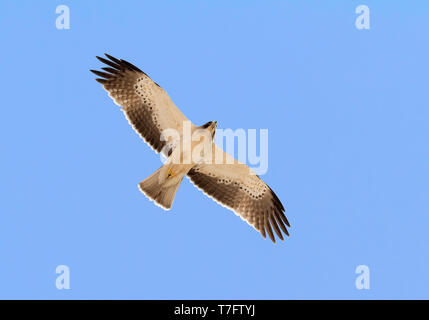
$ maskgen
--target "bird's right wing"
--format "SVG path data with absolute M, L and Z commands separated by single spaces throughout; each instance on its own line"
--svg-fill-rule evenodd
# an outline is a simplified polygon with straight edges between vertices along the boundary
M 267 232 L 271 240 L 275 243 L 273 229 L 279 238 L 283 240 L 282 230 L 284 234 L 289 235 L 286 226 L 290 227 L 289 223 L 284 213 L 285 209 L 276 195 L 268 185 L 262 180 L 246 165 L 241 163 L 213 144 L 214 148 L 213 160 L 211 164 L 205 163 L 199 164 L 195 166 L 189 171 L 188 176 L 195 185 L 207 195 L 222 205 L 233 211 L 257 230 L 265 238 Z M 222 157 L 215 161 L 217 154 Z
M 100 71 L 90 70 L 95 74 L 101 78 L 96 79 L 104 88 L 117 105 L 121 106 L 129 122 L 142 138 L 149 145 L 158 153 L 167 145 L 168 141 L 162 141 L 161 136 L 162 132 L 167 129 L 174 129 L 181 135 L 184 121 L 189 121 L 175 105 L 164 90 L 154 82 L 142 71 L 130 63 L 124 60 L 120 60 L 106 54 L 108 59 L 97 57 L 101 62 L 105 63 L 108 67 L 103 67 L 104 72 Z

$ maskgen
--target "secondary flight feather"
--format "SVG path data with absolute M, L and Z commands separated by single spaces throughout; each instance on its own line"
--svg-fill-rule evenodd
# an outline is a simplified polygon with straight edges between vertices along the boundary
M 100 83 L 117 105 L 121 106 L 124 113 L 130 124 L 149 146 L 158 153 L 163 153 L 167 158 L 166 163 L 146 179 L 139 183 L 140 190 L 157 205 L 167 210 L 171 208 L 176 192 L 184 177 L 188 176 L 193 183 L 208 196 L 234 212 L 256 229 L 265 238 L 267 234 L 274 243 L 275 235 L 283 241 L 283 234 L 289 235 L 287 227 L 291 227 L 284 213 L 285 209 L 273 190 L 247 166 L 225 153 L 213 141 L 217 125 L 217 121 L 210 121 L 201 126 L 194 126 L 177 107 L 162 88 L 150 79 L 148 75 L 132 64 L 124 60 L 105 54 L 106 58 L 96 57 L 107 66 L 100 68 L 104 71 L 90 70 L 100 78 L 95 79 Z M 192 134 L 198 133 L 209 142 L 209 148 L 201 148 L 199 141 L 189 141 L 189 148 L 180 148 L 178 141 L 186 139 L 183 134 L 184 128 L 189 123 Z M 177 139 L 164 135 L 168 130 L 177 132 Z M 198 154 L 201 158 L 197 161 L 189 158 L 188 154 Z

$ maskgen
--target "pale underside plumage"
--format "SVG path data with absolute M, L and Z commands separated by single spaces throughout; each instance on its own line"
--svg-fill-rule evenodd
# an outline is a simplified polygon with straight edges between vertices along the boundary
M 251 171 L 247 165 L 240 163 L 214 145 L 213 149 L 223 155 L 224 159 L 228 158 L 230 164 L 202 164 L 196 165 L 189 171 L 188 176 L 193 183 L 207 195 L 234 212 L 260 232 L 265 239 L 267 233 L 273 242 L 275 242 L 273 230 L 278 237 L 283 240 L 282 232 L 289 236 L 286 226 L 290 226 L 284 214 L 284 208 L 280 201 L 270 187 Z M 171 152 L 171 147 L 166 146 L 168 142 L 160 140 L 162 131 L 171 128 L 182 132 L 184 121 L 189 121 L 175 105 L 164 90 L 154 82 L 142 71 L 125 60 L 120 60 L 106 54 L 106 58 L 96 57 L 109 67 L 103 67 L 104 72 L 92 70 L 91 71 L 100 77 L 97 81 L 101 83 L 115 103 L 121 106 L 129 122 L 149 146 L 157 152 L 162 152 L 168 156 Z

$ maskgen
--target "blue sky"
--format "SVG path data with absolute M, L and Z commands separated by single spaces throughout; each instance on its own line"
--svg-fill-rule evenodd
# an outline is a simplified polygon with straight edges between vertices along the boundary
M 424 1 L 333 1 L 322 3 L 318 1 L 200 1 L 1 1 L 0 7 L 2 115 L 0 119 L 1 174 L 0 231 L 0 298 L 107 299 L 372 299 L 429 298 L 429 232 L 429 191 L 428 104 L 429 45 L 427 40 L 429 5 Z M 171 211 L 166 213 L 145 198 L 136 185 L 160 166 L 159 158 L 135 134 L 119 110 L 88 70 L 102 66 L 94 57 L 106 52 L 134 63 L 162 86 L 184 113 L 197 125 L 216 119 L 220 128 L 269 129 L 269 169 L 262 178 L 273 188 L 284 204 L 292 226 L 290 239 L 273 245 L 231 212 L 204 196 L 185 179 L 179 190 Z M 363 3 L 370 8 L 370 30 L 355 29 L 355 7 Z M 370 269 L 370 290 L 355 289 L 355 267 L 366 264 Z M 70 30 L 56 30 L 56 6 L 62 4 L 70 7 Z M 58 290 L 55 285 L 57 265 L 70 267 L 70 290 Z

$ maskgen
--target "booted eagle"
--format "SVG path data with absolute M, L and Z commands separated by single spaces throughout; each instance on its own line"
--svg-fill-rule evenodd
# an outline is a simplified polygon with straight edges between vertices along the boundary
M 275 241 L 274 233 L 283 241 L 283 233 L 289 236 L 287 229 L 290 225 L 284 213 L 284 207 L 272 189 L 263 181 L 247 166 L 227 154 L 213 143 L 217 122 L 211 121 L 201 126 L 194 126 L 175 105 L 164 90 L 146 74 L 138 68 L 125 60 L 119 60 L 105 53 L 106 58 L 96 57 L 106 65 L 101 71 L 90 70 L 100 78 L 95 79 L 100 83 L 117 105 L 121 106 L 124 113 L 130 124 L 146 143 L 158 153 L 162 152 L 167 158 L 165 164 L 146 179 L 139 183 L 140 190 L 151 200 L 166 210 L 170 209 L 177 190 L 184 176 L 188 176 L 193 183 L 208 196 L 234 212 L 258 231 L 266 238 L 266 233 L 274 243 Z M 171 138 L 166 139 L 162 132 L 173 130 L 178 133 L 179 140 L 184 138 L 184 128 L 188 122 L 192 133 L 199 132 L 206 133 L 209 138 L 209 148 L 200 150 L 201 157 L 213 161 L 189 161 L 185 161 L 186 153 L 192 153 L 197 146 L 196 141 L 190 141 L 188 149 L 179 147 L 179 143 Z

